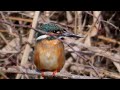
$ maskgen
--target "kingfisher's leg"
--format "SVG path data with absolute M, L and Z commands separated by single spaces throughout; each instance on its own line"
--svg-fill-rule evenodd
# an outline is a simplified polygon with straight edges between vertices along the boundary
M 52 75 L 54 78 L 55 75 L 58 71 L 59 70 L 55 70 Z
M 44 72 L 41 72 L 41 75 L 44 79 Z

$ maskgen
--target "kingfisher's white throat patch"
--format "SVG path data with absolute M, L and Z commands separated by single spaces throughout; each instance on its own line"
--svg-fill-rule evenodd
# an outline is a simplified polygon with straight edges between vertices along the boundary
M 40 40 L 44 39 L 50 36 L 46 35 L 42 35 L 40 36 L 36 39 L 37 41 Z

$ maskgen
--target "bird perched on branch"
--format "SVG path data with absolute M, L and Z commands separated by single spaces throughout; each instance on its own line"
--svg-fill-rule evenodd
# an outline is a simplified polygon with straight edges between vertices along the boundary
M 52 23 L 45 23 L 47 24 L 40 23 L 42 24 L 38 25 L 37 29 L 43 30 L 44 31 L 48 33 L 47 35 L 41 34 L 43 33 L 37 33 L 37 40 L 36 38 L 37 42 L 35 47 L 34 56 L 34 62 L 38 70 L 42 71 L 40 72 L 48 71 L 52 71 L 53 73 L 54 76 L 55 74 L 55 73 L 61 70 L 64 65 L 65 61 L 65 55 L 63 42 L 60 40 L 59 40 L 60 38 L 65 36 L 70 37 L 76 37 L 80 38 L 81 37 L 74 34 L 68 33 L 65 29 L 61 27 L 56 24 Z

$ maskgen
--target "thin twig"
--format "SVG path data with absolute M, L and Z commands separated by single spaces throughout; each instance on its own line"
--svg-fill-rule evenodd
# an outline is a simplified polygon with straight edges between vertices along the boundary
M 75 21 L 74 32 L 76 35 L 77 31 L 77 23 L 78 25 L 77 20 L 78 14 L 77 16 L 77 11 L 75 11 Z
M 4 41 L 7 45 L 8 43 L 8 41 L 0 31 L 0 36 Z
M 32 22 L 33 20 L 32 19 L 28 19 L 16 17 L 8 17 L 8 19 L 13 20 L 21 21 L 28 22 Z
M 1 55 L 2 53 L 6 54 L 13 53 L 15 54 L 21 52 L 19 51 L 6 51 L 0 50 Z

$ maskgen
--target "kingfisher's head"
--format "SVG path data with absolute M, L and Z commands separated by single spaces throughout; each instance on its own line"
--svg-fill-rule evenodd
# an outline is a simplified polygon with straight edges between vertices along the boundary
M 37 26 L 37 30 L 38 29 L 42 30 L 51 34 L 53 34 L 53 36 L 49 35 L 45 35 L 41 33 L 37 33 L 36 38 L 37 36 L 37 41 L 44 39 L 46 39 L 46 38 L 50 40 L 52 39 L 56 39 L 54 37 L 54 35 L 59 38 L 62 38 L 66 36 L 67 37 L 74 37 L 81 38 L 81 36 L 76 35 L 72 33 L 68 32 L 62 27 L 58 25 L 57 25 L 54 23 L 47 23 L 45 24 L 41 23 Z

